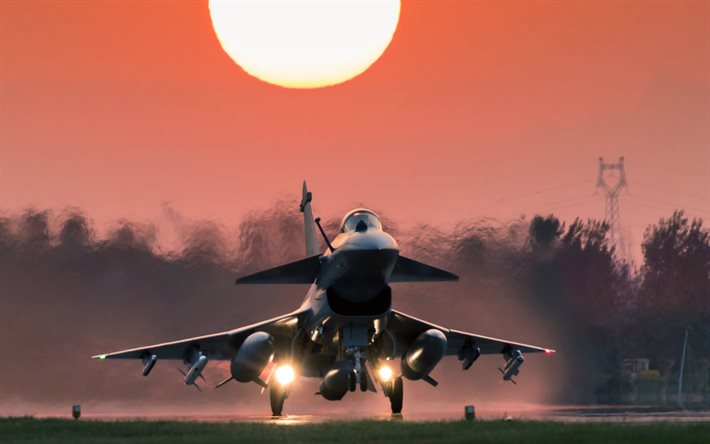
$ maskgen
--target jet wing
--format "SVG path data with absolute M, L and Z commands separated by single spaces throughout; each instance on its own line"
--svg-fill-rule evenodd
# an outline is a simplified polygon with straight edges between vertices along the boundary
M 221 360 L 227 360 L 233 358 L 234 354 L 245 339 L 251 334 L 258 331 L 267 332 L 276 338 L 276 343 L 286 344 L 290 347 L 290 338 L 300 316 L 303 312 L 294 312 L 292 313 L 233 330 L 214 334 L 130 349 L 106 354 L 96 355 L 92 358 L 103 360 L 108 359 L 140 359 L 148 355 L 156 355 L 158 359 L 178 359 L 185 360 L 191 351 L 198 350 L 210 359 Z M 279 338 L 286 338 L 286 341 L 279 341 Z
M 318 274 L 320 267 L 320 255 L 316 255 L 310 257 L 266 270 L 238 278 L 235 284 L 312 284 L 315 280 Z
M 447 281 L 456 281 L 460 278 L 452 273 L 406 257 L 399 255 L 396 263 L 390 278 L 390 282 L 424 282 Z
M 457 355 L 467 341 L 480 349 L 481 354 L 497 354 L 511 351 L 515 349 L 525 353 L 537 352 L 554 353 L 554 350 L 536 346 L 474 334 L 446 328 L 414 317 L 392 309 L 387 329 L 397 338 L 397 342 L 408 344 L 421 333 L 432 328 L 437 329 L 444 333 L 447 338 L 447 355 Z M 399 354 L 404 350 L 398 350 Z

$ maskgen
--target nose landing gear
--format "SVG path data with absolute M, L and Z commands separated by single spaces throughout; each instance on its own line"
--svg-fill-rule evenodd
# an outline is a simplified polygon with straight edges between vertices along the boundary
M 349 391 L 353 392 L 356 391 L 358 384 L 362 392 L 368 391 L 368 379 L 367 370 L 363 363 L 362 350 L 358 347 L 350 347 L 345 350 L 352 357 L 353 363 L 353 371 L 348 375 Z
M 354 393 L 357 389 L 359 384 L 360 391 L 365 392 L 368 390 L 369 386 L 368 376 L 366 368 L 363 367 L 359 372 L 355 370 L 351 371 L 348 375 L 349 391 Z

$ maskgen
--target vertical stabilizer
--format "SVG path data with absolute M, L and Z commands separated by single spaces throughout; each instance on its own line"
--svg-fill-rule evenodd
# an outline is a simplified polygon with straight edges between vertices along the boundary
M 302 191 L 302 199 L 300 205 L 300 210 L 304 215 L 305 240 L 306 248 L 306 256 L 309 257 L 316 255 L 320 253 L 316 235 L 314 219 L 311 207 L 312 193 L 308 191 L 305 179 L 304 181 Z

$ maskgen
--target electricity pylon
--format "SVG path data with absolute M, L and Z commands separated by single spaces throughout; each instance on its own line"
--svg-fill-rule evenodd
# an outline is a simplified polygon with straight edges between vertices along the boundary
M 602 189 L 605 193 L 605 212 L 604 219 L 609 226 L 608 237 L 611 245 L 614 246 L 617 257 L 626 263 L 631 264 L 629 246 L 625 238 L 620 221 L 619 194 L 627 185 L 626 177 L 624 167 L 624 158 L 620 157 L 618 163 L 604 163 L 603 157 L 600 157 L 597 184 L 597 188 Z

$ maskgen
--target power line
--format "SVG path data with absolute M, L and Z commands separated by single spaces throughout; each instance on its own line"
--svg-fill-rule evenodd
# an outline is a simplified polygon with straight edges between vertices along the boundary
M 645 207 L 651 209 L 660 210 L 665 212 L 678 210 L 689 211 L 694 214 L 701 216 L 707 212 L 697 210 L 697 209 L 685 207 L 683 208 L 673 205 L 666 204 L 660 203 L 655 203 L 647 201 L 642 200 L 638 200 L 632 196 L 627 202 L 634 205 Z
M 637 201 L 635 200 L 629 200 L 628 202 L 634 205 L 642 206 L 648 208 L 661 210 L 665 210 L 664 211 L 669 209 L 669 207 L 656 205 Z
M 566 205 L 557 206 L 552 209 L 558 210 L 584 205 L 588 205 L 594 203 L 595 199 L 589 199 L 591 200 L 587 200 L 575 203 L 571 203 Z
M 592 182 L 588 179 L 585 180 L 572 182 L 568 183 L 545 188 L 509 196 L 499 197 L 498 202 L 514 200 L 518 199 L 560 190 L 567 189 L 578 186 L 583 185 L 590 185 Z
M 639 199 L 654 203 L 663 204 L 676 209 L 686 209 L 701 212 L 703 213 L 709 211 L 706 209 L 702 209 L 698 207 L 691 206 L 674 203 L 660 199 L 634 193 L 629 192 L 627 196 Z
M 587 201 L 591 202 L 591 201 L 596 199 L 596 194 L 580 196 L 577 197 L 546 203 L 543 205 L 550 207 L 560 206 L 564 206 L 569 203 L 575 203 L 578 201 Z M 582 203 L 587 203 L 585 202 L 579 202 Z
M 704 195 L 675 190 L 668 188 L 656 185 L 638 181 L 633 182 L 644 186 L 657 189 L 663 191 L 680 195 L 684 195 L 691 198 L 699 199 L 707 201 L 710 201 L 710 195 Z

